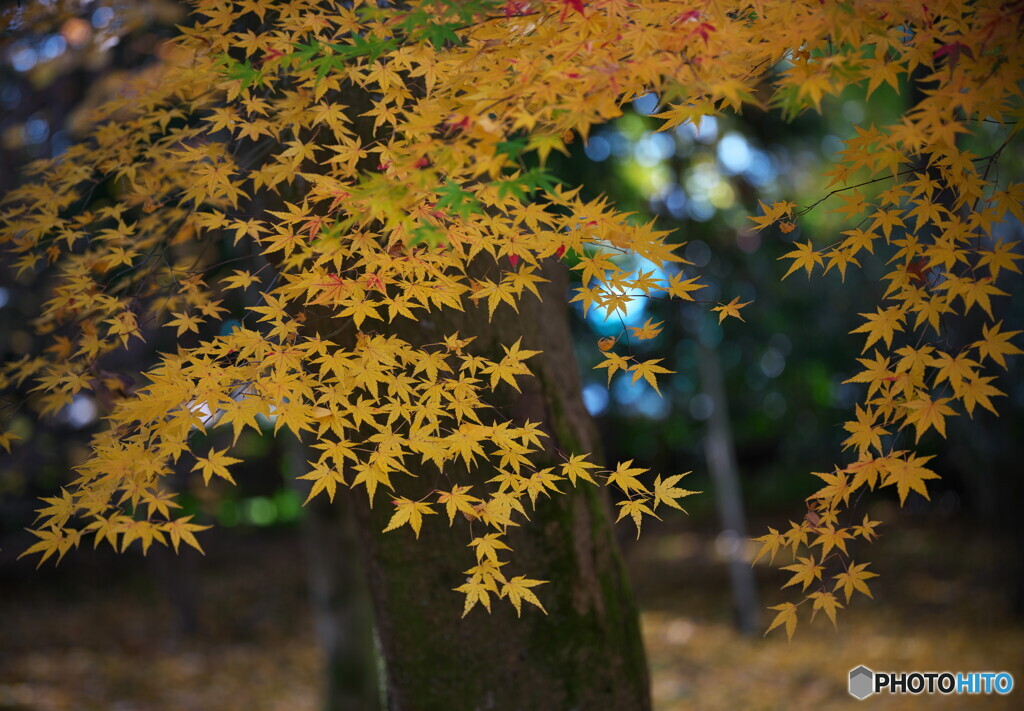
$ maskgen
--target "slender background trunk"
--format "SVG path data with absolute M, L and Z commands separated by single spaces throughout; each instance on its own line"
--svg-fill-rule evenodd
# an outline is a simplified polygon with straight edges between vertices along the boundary
M 759 607 L 755 575 L 752 567 L 743 552 L 748 535 L 725 386 L 717 347 L 701 343 L 698 337 L 698 364 L 702 390 L 711 398 L 713 405 L 704 441 L 707 464 L 713 483 L 714 495 L 721 525 L 720 541 L 728 563 L 735 617 L 738 629 L 745 635 L 754 635 L 760 632 Z
M 365 505 L 353 492 L 341 487 L 332 503 L 323 495 L 308 504 L 302 522 L 312 617 L 317 640 L 323 654 L 325 671 L 323 705 L 324 711 L 376 711 L 381 707 L 377 652 L 375 648 L 373 614 L 363 552 L 359 543 L 354 514 L 355 507 Z M 289 438 L 287 448 L 291 472 L 305 472 L 309 455 L 306 446 L 296 438 Z M 288 480 L 305 498 L 309 488 L 308 484 L 289 475 Z

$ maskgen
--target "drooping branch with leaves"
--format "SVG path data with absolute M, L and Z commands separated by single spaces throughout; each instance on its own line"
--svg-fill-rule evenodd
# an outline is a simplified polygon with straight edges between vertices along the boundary
M 801 521 L 761 537 L 763 555 L 790 548 L 798 600 L 781 604 L 773 624 L 793 633 L 803 603 L 831 618 L 875 573 L 849 556 L 848 541 L 875 539 L 877 521 L 854 519 L 850 500 L 866 489 L 894 486 L 901 502 L 936 476 L 912 446 L 955 414 L 995 408 L 999 370 L 1017 349 L 992 307 L 1000 276 L 1017 270 L 1017 243 L 998 236 L 998 226 L 1024 220 L 1024 185 L 1000 177 L 1000 158 L 1016 136 L 1022 109 L 1021 2 L 623 1 L 442 0 L 399 4 L 197 0 L 192 23 L 93 117 L 89 135 L 55 159 L 32 164 L 29 180 L 6 197 L 0 237 L 18 274 L 45 279 L 49 293 L 35 326 L 52 344 L 44 353 L 5 364 L 2 383 L 44 416 L 56 414 L 83 390 L 101 391 L 116 403 L 72 482 L 42 507 L 30 553 L 59 558 L 86 538 L 124 550 L 135 541 L 198 547 L 202 523 L 181 515 L 164 481 L 177 466 L 233 482 L 231 448 L 195 451 L 196 434 L 229 425 L 234 438 L 264 418 L 315 443 L 310 496 L 334 496 L 340 486 L 364 489 L 370 504 L 394 508 L 386 530 L 461 526 L 468 546 L 464 612 L 497 598 L 544 607 L 527 560 L 514 560 L 523 575 L 505 575 L 507 530 L 527 523 L 538 498 L 597 483 L 620 491 L 619 516 L 640 523 L 689 495 L 678 474 L 655 477 L 628 462 L 603 468 L 582 451 L 555 451 L 535 421 L 515 418 L 500 390 L 520 388 L 536 353 L 514 338 L 490 355 L 475 351 L 472 337 L 454 330 L 424 339 L 418 325 L 479 303 L 490 317 L 539 297 L 546 267 L 565 263 L 582 283 L 570 300 L 616 315 L 637 295 L 694 301 L 701 279 L 684 277 L 668 233 L 557 181 L 545 168 L 548 156 L 621 114 L 624 103 L 650 92 L 659 96 L 661 130 L 751 106 L 792 116 L 822 108 L 851 85 L 919 92 L 921 97 L 892 126 L 856 126 L 814 205 L 763 204 L 755 228 L 789 233 L 808 210 L 836 209 L 849 226 L 826 245 L 796 244 L 789 272 L 846 271 L 870 260 L 885 265 L 883 301 L 865 312 L 863 369 L 850 379 L 867 387 L 848 424 L 847 463 L 825 474 Z M 105 358 L 171 332 L 179 346 L 146 372 L 144 386 L 127 389 L 103 375 Z M 620 370 L 655 387 L 667 368 L 611 340 L 599 346 L 609 378 Z M 620 266 L 624 253 L 650 261 L 665 277 Z M 740 301 L 708 305 L 723 318 L 740 316 Z M 950 326 L 969 314 L 981 330 L 970 336 Z M 491 472 L 484 485 L 459 480 L 464 471 Z M 631 330 L 633 340 L 657 336 L 657 323 Z M 992 152 L 975 154 L 967 146 L 996 137 Z

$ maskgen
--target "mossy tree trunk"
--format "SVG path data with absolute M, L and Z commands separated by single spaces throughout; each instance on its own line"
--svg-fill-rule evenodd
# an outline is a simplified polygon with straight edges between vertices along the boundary
M 372 510 L 360 506 L 360 525 L 367 556 L 378 633 L 384 656 L 388 708 L 394 711 L 444 709 L 509 711 L 638 710 L 650 708 L 646 663 L 635 604 L 615 540 L 604 491 L 583 483 L 571 493 L 541 500 L 530 521 L 510 531 L 508 542 L 515 549 L 505 573 L 551 581 L 536 589 L 549 614 L 525 604 L 521 620 L 506 601 L 492 601 L 492 614 L 479 606 L 462 619 L 462 597 L 451 590 L 465 581 L 465 571 L 475 563 L 465 520 L 449 528 L 441 515 L 427 520 L 417 541 L 409 528 L 381 533 L 394 509 L 379 499 Z M 542 422 L 552 441 L 542 466 L 562 461 L 557 452 L 596 452 L 601 446 L 584 406 L 565 305 L 566 283 L 562 265 L 547 266 L 543 304 L 530 295 L 522 300 L 519 314 L 502 305 L 489 323 L 485 307 L 468 304 L 466 313 L 433 314 L 399 334 L 414 342 L 435 342 L 452 331 L 477 337 L 471 348 L 501 359 L 500 344 L 512 344 L 522 335 L 523 347 L 544 352 L 527 361 L 537 378 L 520 378 L 522 393 L 498 393 L 499 409 L 516 421 Z M 422 471 L 423 495 L 436 485 L 437 471 Z M 479 489 L 494 472 L 477 472 L 468 481 Z M 485 530 L 477 523 L 473 533 L 480 536 Z

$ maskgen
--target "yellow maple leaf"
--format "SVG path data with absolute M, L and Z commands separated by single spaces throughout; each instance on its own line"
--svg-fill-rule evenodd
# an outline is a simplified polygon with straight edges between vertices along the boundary
M 334 467 L 328 466 L 324 460 L 313 464 L 312 470 L 296 478 L 309 481 L 314 482 L 304 503 L 306 504 L 322 491 L 326 491 L 332 503 L 336 492 L 337 485 L 346 483 L 340 468 L 341 462 L 336 458 Z M 325 456 L 331 452 L 327 451 Z
M 567 477 L 574 486 L 578 478 L 593 484 L 597 483 L 592 477 L 588 470 L 593 469 L 599 469 L 598 465 L 592 463 L 586 460 L 586 455 L 571 455 L 569 459 L 561 465 L 562 469 L 562 476 Z
M 529 579 L 524 576 L 514 576 L 505 583 L 501 590 L 501 597 L 507 597 L 515 608 L 517 613 L 517 617 L 521 615 L 521 605 L 523 601 L 527 602 L 539 608 L 543 613 L 548 614 L 540 601 L 530 588 L 546 583 L 547 581 Z
M 653 319 L 647 319 L 643 325 L 639 327 L 629 327 L 632 337 L 639 340 L 651 339 L 657 336 L 661 331 L 662 322 L 653 322 Z M 608 349 L 602 348 L 599 341 L 599 347 L 603 351 Z
M 608 385 L 610 385 L 612 377 L 617 370 L 627 371 L 631 369 L 631 365 L 627 359 L 617 354 L 610 350 L 603 352 L 606 360 L 594 366 L 595 369 L 606 368 L 608 377 Z
M 719 314 L 719 323 L 723 322 L 726 317 L 734 317 L 742 321 L 744 320 L 740 314 L 739 310 L 752 302 L 739 303 L 739 297 L 735 297 L 732 301 L 727 304 L 720 304 L 710 310 Z
M 436 514 L 429 503 L 414 501 L 403 496 L 393 502 L 396 509 L 391 519 L 383 531 L 388 532 L 407 524 L 413 529 L 416 538 L 418 538 L 423 520 L 422 516 Z
M 209 484 L 211 477 L 215 475 L 220 477 L 233 484 L 236 483 L 227 468 L 229 466 L 241 462 L 241 459 L 234 458 L 226 455 L 227 449 L 218 451 L 214 450 L 210 450 L 206 457 L 196 457 L 197 463 L 193 466 L 192 471 L 201 470 L 205 484 Z
M 900 308 L 896 307 L 883 308 L 879 307 L 874 314 L 866 313 L 859 314 L 866 319 L 866 323 L 851 331 L 851 333 L 867 333 L 867 337 L 862 351 L 866 351 L 870 346 L 880 339 L 884 341 L 887 347 L 891 346 L 894 333 L 902 330 L 905 317 Z
M 907 425 L 914 424 L 916 431 L 916 442 L 929 428 L 933 427 L 944 437 L 946 436 L 945 425 L 945 418 L 955 414 L 954 410 L 945 404 L 952 398 L 940 398 L 933 400 L 923 393 L 921 396 L 906 403 L 905 407 L 909 410 L 905 420 Z
M 886 460 L 882 481 L 882 486 L 896 485 L 901 506 L 902 505 L 910 491 L 914 490 L 925 498 L 929 499 L 925 481 L 939 478 L 937 474 L 923 466 L 934 456 L 918 457 L 914 455 L 905 457 L 893 457 Z
M 786 602 L 769 608 L 778 612 L 766 631 L 765 634 L 784 624 L 787 635 L 787 639 L 791 641 L 792 637 L 797 625 L 797 608 L 795 604 Z
M 464 593 L 466 595 L 462 617 L 465 617 L 472 608 L 478 603 L 482 605 L 490 612 L 491 610 L 488 583 L 483 579 L 478 577 L 474 577 L 462 585 L 453 589 L 456 591 Z
M 468 545 L 474 549 L 478 561 L 482 561 L 486 559 L 496 563 L 498 562 L 498 550 L 512 550 L 504 541 L 500 540 L 498 533 L 490 533 L 480 537 L 474 538 Z
M 475 505 L 481 502 L 479 498 L 472 496 L 467 493 L 472 487 L 466 486 L 455 485 L 450 492 L 438 491 L 438 503 L 444 504 L 449 517 L 450 525 L 454 524 L 454 519 L 456 512 L 461 512 L 466 516 L 471 519 L 476 517 Z
M 1022 331 L 1001 331 L 1002 320 L 990 326 L 987 324 L 983 325 L 983 338 L 973 343 L 973 347 L 977 348 L 981 357 L 992 359 L 1002 367 L 1006 368 L 1005 356 L 1024 353 L 1020 348 L 1010 342 L 1010 339 L 1020 334 Z
M 671 476 L 664 479 L 659 475 L 655 479 L 653 490 L 654 496 L 654 508 L 657 509 L 658 505 L 663 503 L 671 507 L 686 512 L 677 501 L 677 499 L 702 492 L 689 490 L 676 487 L 677 482 L 692 472 L 686 472 L 684 473 Z
M 628 369 L 632 374 L 632 382 L 635 383 L 642 377 L 660 396 L 660 391 L 656 379 L 656 374 L 666 374 L 674 372 L 658 365 L 664 359 L 655 359 L 632 364 Z M 609 369 L 609 378 L 612 372 L 611 369 Z
M 843 589 L 848 604 L 854 591 L 860 592 L 871 598 L 872 596 L 866 581 L 879 575 L 867 570 L 868 563 L 859 564 L 855 564 L 851 561 L 846 571 L 833 576 L 836 581 L 833 590 Z
M 619 502 L 620 511 L 616 521 L 619 521 L 627 515 L 631 516 L 637 529 L 637 537 L 638 539 L 641 531 L 642 515 L 649 515 L 655 518 L 660 518 L 647 504 L 647 500 L 642 498 L 637 498 Z
M 956 390 L 956 394 L 962 401 L 969 415 L 973 415 L 973 411 L 976 405 L 980 405 L 998 416 L 997 411 L 989 399 L 991 397 L 1005 395 L 1001 391 L 988 383 L 996 379 L 990 375 L 985 377 L 971 377 Z
M 816 579 L 820 580 L 822 578 L 823 566 L 815 562 L 814 555 L 806 557 L 798 557 L 799 562 L 788 566 L 784 566 L 780 569 L 795 573 L 783 587 L 801 583 L 803 591 Z
M 648 489 L 636 476 L 643 473 L 648 469 L 631 467 L 633 459 L 624 462 L 620 462 L 614 471 L 610 472 L 606 484 L 609 486 L 615 485 L 628 494 L 633 491 L 643 493 L 647 493 Z
M 162 530 L 168 534 L 175 552 L 178 552 L 179 545 L 182 541 L 202 553 L 204 553 L 198 541 L 193 533 L 211 528 L 209 525 L 202 525 L 191 523 L 193 516 L 189 515 L 166 522 L 161 525 Z
M 844 449 L 855 446 L 859 456 L 874 448 L 877 452 L 882 452 L 881 436 L 889 434 L 889 431 L 880 425 L 876 425 L 877 411 L 870 408 L 861 408 L 859 403 L 856 407 L 856 421 L 844 423 L 844 428 L 851 434 L 843 443 Z
M 805 269 L 809 278 L 815 265 L 820 266 L 824 264 L 822 255 L 814 250 L 812 243 L 809 239 L 805 244 L 796 244 L 795 249 L 781 256 L 779 259 L 791 259 L 794 261 L 782 278 L 785 278 L 798 269 Z
M 756 541 L 761 543 L 762 545 L 752 563 L 755 563 L 766 554 L 770 554 L 770 562 L 774 562 L 774 557 L 780 547 L 786 544 L 785 536 L 772 527 L 768 527 L 769 533 L 754 539 Z
M 835 627 L 837 626 L 836 613 L 837 609 L 842 609 L 843 605 L 838 601 L 832 593 L 821 591 L 809 594 L 809 597 L 813 602 L 811 619 L 813 620 L 815 615 L 818 610 L 823 610 Z

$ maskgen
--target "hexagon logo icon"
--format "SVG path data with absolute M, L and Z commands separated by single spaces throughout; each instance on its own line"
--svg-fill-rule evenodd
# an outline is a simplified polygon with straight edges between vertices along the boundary
M 873 685 L 873 671 L 862 665 L 851 670 L 849 674 L 849 685 L 848 689 L 850 694 L 859 700 L 863 700 L 874 692 Z

